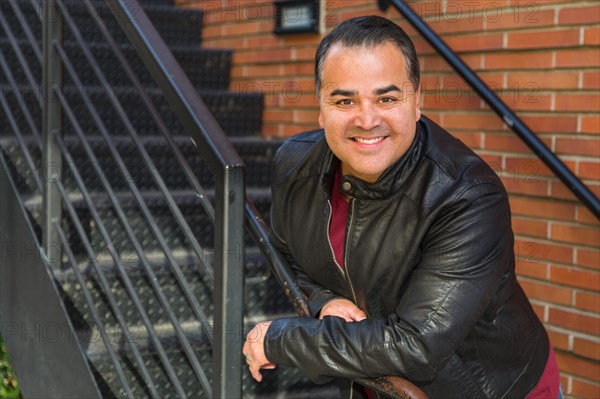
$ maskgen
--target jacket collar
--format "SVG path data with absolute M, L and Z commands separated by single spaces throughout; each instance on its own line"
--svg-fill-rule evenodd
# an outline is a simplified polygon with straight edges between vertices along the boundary
M 361 200 L 377 200 L 384 199 L 398 192 L 409 179 L 417 168 L 423 154 L 425 146 L 426 136 L 421 125 L 422 122 L 417 122 L 415 137 L 411 145 L 405 154 L 394 164 L 385 171 L 375 183 L 369 183 L 354 177 L 348 175 L 342 176 L 342 191 L 346 194 Z M 321 179 L 328 198 L 331 191 L 332 184 L 336 169 L 339 167 L 340 162 L 338 158 L 334 156 L 330 149 L 327 146 L 321 169 Z

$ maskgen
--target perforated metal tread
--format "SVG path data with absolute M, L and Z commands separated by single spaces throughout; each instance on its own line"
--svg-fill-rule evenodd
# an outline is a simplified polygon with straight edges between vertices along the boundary
M 176 46 L 187 45 L 199 46 L 201 42 L 202 17 L 204 13 L 200 10 L 178 8 L 167 4 L 155 3 L 144 3 L 143 8 L 167 44 Z M 24 37 L 20 22 L 23 18 L 28 22 L 35 37 L 39 42 L 41 38 L 41 24 L 39 16 L 44 12 L 41 0 L 33 0 L 36 7 L 35 9 L 29 0 L 3 0 L 0 4 L 0 9 L 4 14 L 9 28 L 15 36 Z M 82 0 L 62 0 L 72 17 L 68 19 L 74 21 L 80 30 L 84 39 L 89 42 L 103 42 L 104 39 L 93 18 L 89 13 L 87 7 Z M 122 43 L 128 43 L 126 36 L 117 23 L 110 10 L 102 0 L 95 0 L 96 13 L 107 25 L 114 34 L 116 41 Z M 64 23 L 64 40 L 72 40 L 72 35 L 67 23 Z M 11 3 L 18 5 L 21 10 L 22 17 L 15 13 Z M 6 36 L 4 29 L 0 29 L 0 38 Z M 140 11 L 132 10 L 133 16 Z
M 193 84 L 201 91 L 205 93 L 226 91 L 229 87 L 232 51 L 224 49 L 203 49 L 196 46 L 181 46 L 172 50 L 173 54 Z M 89 46 L 95 59 L 102 70 L 111 86 L 122 87 L 132 86 L 132 82 L 107 43 L 90 43 Z M 75 42 L 64 42 L 63 46 L 79 77 L 83 84 L 87 86 L 99 86 L 100 82 L 90 65 L 83 52 Z M 128 45 L 121 45 L 121 50 L 133 69 L 139 81 L 146 87 L 158 88 L 132 46 Z M 27 85 L 29 82 L 18 60 L 17 55 L 6 38 L 0 38 L 0 49 L 18 85 Z M 41 66 L 29 44 L 26 40 L 20 39 L 17 42 L 25 58 L 32 61 L 27 63 L 36 82 L 41 81 Z M 65 85 L 74 84 L 66 73 L 63 79 Z
M 90 113 L 89 106 L 95 107 L 106 129 L 113 135 L 121 135 L 127 132 L 122 121 L 111 103 L 111 99 L 118 99 L 133 126 L 140 135 L 162 135 L 137 90 L 130 88 L 115 88 L 108 92 L 99 86 L 88 86 L 80 90 L 73 86 L 65 86 L 63 90 L 64 96 L 85 133 L 100 135 L 99 130 Z M 200 94 L 207 107 L 228 136 L 240 136 L 255 135 L 262 129 L 263 94 L 252 92 L 239 93 L 224 91 L 211 91 Z M 41 127 L 41 109 L 36 97 L 41 95 L 40 87 L 2 85 L 0 89 L 10 107 L 15 111 L 17 120 L 22 129 L 28 129 L 25 118 L 22 114 L 14 92 L 19 91 L 24 98 L 28 108 L 32 111 L 35 124 Z M 173 134 L 184 134 L 184 130 L 162 93 L 152 90 L 148 90 L 152 102 L 162 118 Z M 0 108 L 0 132 L 9 131 L 8 120 Z M 64 126 L 65 135 L 74 135 L 74 128 L 66 119 Z M 5 78 L 0 70 L 0 82 L 6 82 Z

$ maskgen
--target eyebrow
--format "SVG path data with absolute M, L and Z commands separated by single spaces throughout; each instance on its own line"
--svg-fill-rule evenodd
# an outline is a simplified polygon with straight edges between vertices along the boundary
M 401 92 L 401 91 L 396 85 L 392 84 L 389 85 L 383 88 L 377 89 L 376 89 L 372 92 L 377 95 L 382 95 L 392 91 L 396 91 Z
M 335 89 L 329 94 L 331 97 L 336 96 L 342 96 L 351 97 L 357 95 L 357 91 L 348 90 L 342 89 Z M 402 92 L 395 84 L 391 84 L 385 87 L 373 90 L 374 95 L 380 95 L 385 94 L 392 91 L 397 91 Z

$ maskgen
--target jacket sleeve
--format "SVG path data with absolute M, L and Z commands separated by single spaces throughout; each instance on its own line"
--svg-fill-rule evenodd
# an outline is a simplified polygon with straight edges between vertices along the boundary
M 265 337 L 265 354 L 271 362 L 298 367 L 308 376 L 316 380 L 321 376 L 357 378 L 400 375 L 414 382 L 431 381 L 452 356 L 456 349 L 480 318 L 503 280 L 514 277 L 513 237 L 510 225 L 510 214 L 506 193 L 503 188 L 495 183 L 480 183 L 459 194 L 433 222 L 421 245 L 421 257 L 394 312 L 386 317 L 366 319 L 360 322 L 348 323 L 337 317 L 327 317 L 322 320 L 299 318 L 274 319 Z

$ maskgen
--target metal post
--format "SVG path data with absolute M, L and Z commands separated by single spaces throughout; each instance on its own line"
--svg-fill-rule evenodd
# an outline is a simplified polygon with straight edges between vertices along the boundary
M 244 217 L 245 191 L 244 169 L 242 165 L 226 167 L 222 176 L 215 176 L 216 184 L 216 197 L 214 289 L 213 380 L 213 398 L 237 398 L 242 396 L 242 365 L 241 351 L 244 338 L 243 320 L 244 250 Z
M 62 164 L 62 159 L 60 151 L 53 137 L 53 132 L 60 132 L 62 128 L 62 109 L 54 90 L 62 88 L 62 67 L 61 60 L 53 44 L 62 42 L 62 15 L 54 0 L 45 0 L 43 12 L 43 46 L 44 54 L 42 88 L 44 98 L 42 126 L 43 138 L 43 148 L 41 172 L 43 179 L 43 205 L 42 238 L 44 252 L 48 259 L 48 264 L 54 269 L 61 265 L 61 248 L 58 235 L 53 226 L 54 221 L 60 221 L 62 212 L 60 194 L 54 181 L 61 178 Z

